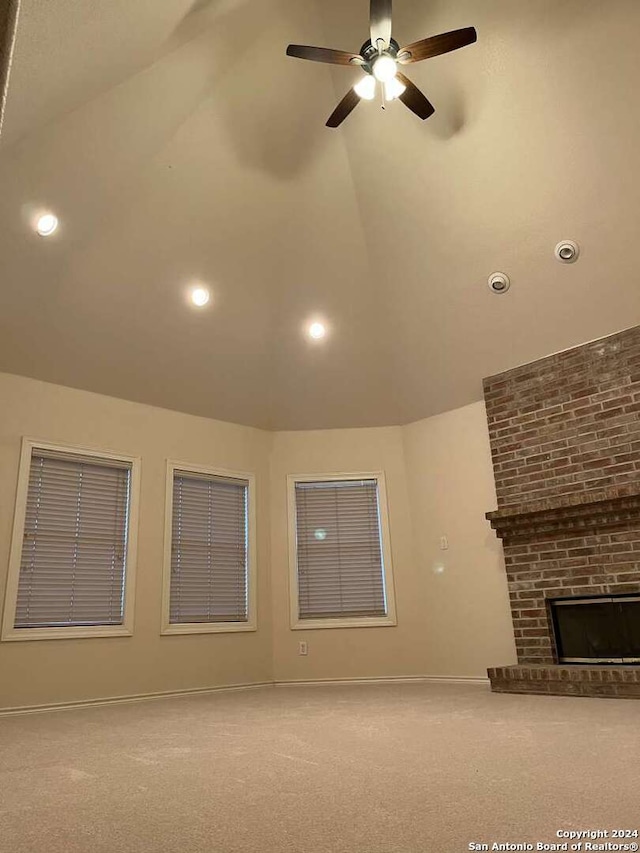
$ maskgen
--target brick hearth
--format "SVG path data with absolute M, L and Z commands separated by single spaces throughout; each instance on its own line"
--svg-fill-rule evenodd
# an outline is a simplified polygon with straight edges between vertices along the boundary
M 581 666 L 559 665 L 513 665 L 515 666 L 491 668 L 488 671 L 493 691 L 510 693 L 594 696 L 620 698 L 640 698 L 640 667 L 632 666 L 622 666 L 618 667 L 591 665 Z
M 503 543 L 518 661 L 518 666 L 489 669 L 493 690 L 504 692 L 640 697 L 640 666 L 572 665 L 558 664 L 549 601 L 560 597 L 640 593 L 640 327 L 485 380 L 485 395 L 499 510 L 486 514 Z

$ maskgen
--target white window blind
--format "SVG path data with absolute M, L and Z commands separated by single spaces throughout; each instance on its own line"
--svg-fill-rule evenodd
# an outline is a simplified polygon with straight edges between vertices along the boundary
M 343 480 L 345 481 L 296 482 L 295 487 L 299 619 L 308 619 L 357 616 L 387 616 L 385 595 L 377 484 L 377 480 Z
M 234 622 L 248 622 L 247 574 L 248 568 L 248 481 L 195 473 L 175 471 L 173 483 L 173 504 L 169 620 L 171 624 Z
M 123 625 L 123 618 L 131 465 L 101 459 L 36 449 L 32 451 L 29 478 L 14 627 L 21 628 L 109 625 Z

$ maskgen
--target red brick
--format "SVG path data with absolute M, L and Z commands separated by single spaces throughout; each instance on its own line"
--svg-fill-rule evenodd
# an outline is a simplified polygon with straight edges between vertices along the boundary
M 499 508 L 522 505 L 543 499 L 562 509 L 568 498 L 605 490 L 614 497 L 638 486 L 640 465 L 640 328 L 635 328 L 484 380 L 484 387 Z M 553 642 L 547 609 L 547 598 L 628 591 L 640 593 L 640 521 L 629 521 L 630 513 L 622 514 L 616 530 L 599 528 L 596 522 L 587 523 L 579 534 L 561 535 L 557 519 L 570 517 L 570 512 L 560 509 L 555 521 L 543 534 L 523 533 L 518 542 L 503 541 L 518 660 L 547 666 L 553 662 Z M 577 681 L 555 681 L 558 670 L 548 671 L 546 684 L 537 678 L 519 679 L 520 692 L 539 692 L 555 682 L 568 692 L 583 692 L 592 684 L 608 696 L 624 686 L 623 681 L 602 681 L 583 669 Z M 501 671 L 501 689 L 509 690 L 509 667 Z M 631 686 L 640 688 L 640 679 Z

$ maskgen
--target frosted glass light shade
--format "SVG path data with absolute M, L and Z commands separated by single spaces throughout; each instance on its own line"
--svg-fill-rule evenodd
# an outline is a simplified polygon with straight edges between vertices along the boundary
M 394 59 L 387 55 L 383 55 L 376 59 L 372 67 L 373 73 L 376 79 L 384 83 L 388 82 L 394 78 L 397 72 L 397 65 Z
M 387 101 L 391 101 L 399 97 L 406 91 L 406 86 L 401 81 L 394 77 L 391 81 L 389 81 L 384 84 L 385 92 L 385 98 Z
M 370 100 L 374 100 L 376 89 L 376 81 L 374 77 L 370 75 L 366 75 L 353 87 L 356 93 L 361 99 Z

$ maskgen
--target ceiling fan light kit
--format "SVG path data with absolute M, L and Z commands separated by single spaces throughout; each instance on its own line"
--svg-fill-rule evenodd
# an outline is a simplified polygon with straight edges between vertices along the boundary
M 288 45 L 287 56 L 330 64 L 361 67 L 366 74 L 346 95 L 327 121 L 327 126 L 334 128 L 339 126 L 355 108 L 361 100 L 374 100 L 378 81 L 383 87 L 383 102 L 398 99 L 423 121 L 428 118 L 436 111 L 424 94 L 403 74 L 398 70 L 398 66 L 417 62 L 452 51 L 473 43 L 478 39 L 474 27 L 468 27 L 420 40 L 402 48 L 392 37 L 392 0 L 370 0 L 370 39 L 363 44 L 359 54 L 352 54 L 344 51 L 300 45 Z

